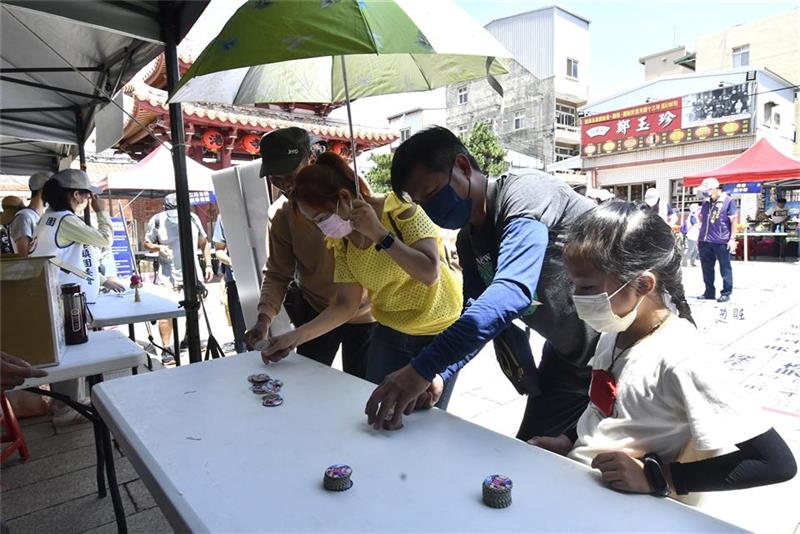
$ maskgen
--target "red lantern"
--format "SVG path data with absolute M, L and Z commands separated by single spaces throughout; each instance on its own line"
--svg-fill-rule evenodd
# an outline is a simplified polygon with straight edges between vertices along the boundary
M 223 136 L 218 130 L 212 129 L 208 129 L 203 133 L 202 138 L 202 142 L 204 147 L 209 150 L 216 152 L 223 148 L 224 145 Z
M 343 142 L 332 142 L 329 147 L 329 151 L 333 152 L 341 156 L 346 156 L 348 152 L 347 148 L 349 148 L 347 144 Z
M 242 147 L 248 154 L 255 155 L 259 154 L 260 150 L 260 137 L 256 134 L 250 134 L 246 135 L 242 137 L 241 142 Z

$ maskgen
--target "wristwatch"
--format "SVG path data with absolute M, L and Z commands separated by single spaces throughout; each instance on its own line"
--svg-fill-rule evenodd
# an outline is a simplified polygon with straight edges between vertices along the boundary
M 663 465 L 659 456 L 654 453 L 649 453 L 645 455 L 643 462 L 644 464 L 644 472 L 647 479 L 653 490 L 652 495 L 661 497 L 665 497 L 669 495 L 669 487 L 663 472 Z
M 375 248 L 378 251 L 389 249 L 395 242 L 395 236 L 390 232 L 378 243 L 376 243 Z

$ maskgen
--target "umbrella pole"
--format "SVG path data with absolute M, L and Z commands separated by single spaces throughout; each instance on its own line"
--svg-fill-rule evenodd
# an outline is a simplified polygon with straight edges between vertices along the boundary
M 346 105 L 351 146 L 351 150 L 354 174 L 356 178 L 355 186 L 357 198 L 361 198 L 360 183 L 358 177 L 356 158 L 357 152 L 356 143 L 354 133 L 348 84 L 347 79 L 345 60 L 344 56 L 340 56 L 342 68 L 343 81 L 344 85 L 346 101 Z

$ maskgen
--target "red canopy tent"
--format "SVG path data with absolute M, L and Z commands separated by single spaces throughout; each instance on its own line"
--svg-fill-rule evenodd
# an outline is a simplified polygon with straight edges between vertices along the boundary
M 716 178 L 722 184 L 771 181 L 795 178 L 800 178 L 800 161 L 787 157 L 774 148 L 767 139 L 761 139 L 747 150 L 726 164 L 713 170 L 684 177 L 684 187 L 695 187 L 700 185 L 703 179 L 711 177 Z

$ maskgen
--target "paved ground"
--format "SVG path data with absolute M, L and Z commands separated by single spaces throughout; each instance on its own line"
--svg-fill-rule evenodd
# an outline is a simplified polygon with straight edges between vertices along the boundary
M 693 301 L 692 308 L 700 328 L 720 351 L 708 356 L 719 361 L 721 375 L 735 381 L 743 395 L 749 396 L 763 418 L 778 429 L 800 459 L 800 280 L 800 264 L 762 262 L 734 263 L 735 287 L 734 298 L 726 305 Z M 115 532 L 113 512 L 109 499 L 97 500 L 93 469 L 95 464 L 91 427 L 85 424 L 57 431 L 46 417 L 22 421 L 33 458 L 26 463 L 11 459 L 2 469 L 2 516 L 14 534 L 28 532 Z M 452 413 L 500 433 L 514 436 L 526 403 L 505 380 L 490 351 L 484 351 L 461 373 L 450 407 Z M 769 533 L 800 533 L 800 476 L 791 482 L 771 487 L 712 495 L 703 505 L 703 510 L 754 531 Z M 117 458 L 117 469 L 130 530 L 134 532 L 171 532 L 170 527 L 129 462 L 121 456 Z M 213 284 L 207 310 L 219 343 L 228 342 L 232 339 L 216 295 L 217 286 Z M 688 268 L 684 276 L 688 295 L 698 295 L 703 291 L 699 268 Z M 136 335 L 146 340 L 144 327 Z M 667 526 L 653 528 L 667 530 Z

